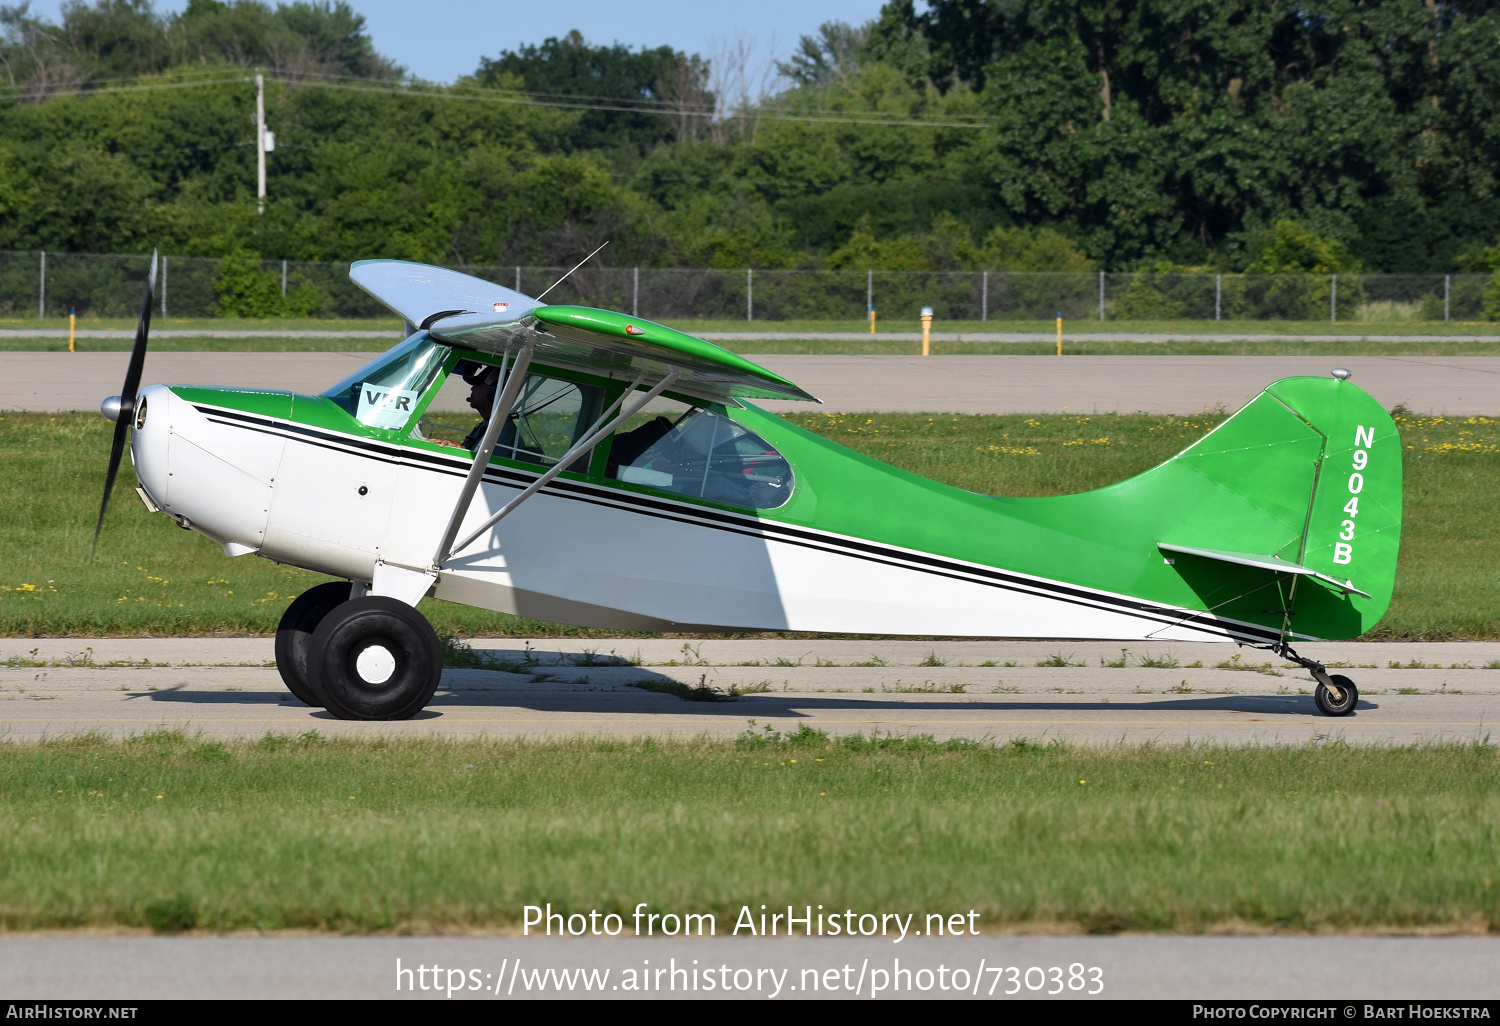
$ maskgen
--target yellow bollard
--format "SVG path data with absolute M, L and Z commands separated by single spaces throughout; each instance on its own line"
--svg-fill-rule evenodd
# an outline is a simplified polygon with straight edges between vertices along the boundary
M 876 334 L 876 309 L 872 306 L 869 310 L 869 318 L 870 334 Z
M 76 310 L 70 310 L 69 345 L 69 352 L 75 352 Z
M 932 307 L 928 306 L 922 308 L 921 312 L 922 334 L 922 356 L 930 356 L 930 331 L 933 318 L 933 312 Z
M 1056 318 L 1056 356 L 1062 356 L 1062 327 L 1063 321 L 1061 313 L 1059 311 Z

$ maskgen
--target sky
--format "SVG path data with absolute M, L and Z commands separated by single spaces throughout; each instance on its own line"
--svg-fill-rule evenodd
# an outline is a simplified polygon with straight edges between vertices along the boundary
M 710 56 L 714 39 L 731 40 L 740 37 L 757 42 L 762 56 L 786 59 L 802 34 L 813 34 L 822 22 L 836 20 L 859 24 L 878 16 L 882 0 L 758 0 L 736 3 L 705 2 L 701 0 L 552 0 L 524 3 L 507 0 L 427 0 L 419 5 L 411 0 L 350 0 L 351 6 L 365 18 L 376 49 L 424 80 L 445 83 L 477 69 L 480 58 L 577 29 L 591 42 L 599 44 L 623 43 L 633 47 L 667 45 L 682 51 Z M 32 12 L 56 20 L 62 0 L 32 0 Z M 157 10 L 176 11 L 186 7 L 186 0 L 156 0 Z

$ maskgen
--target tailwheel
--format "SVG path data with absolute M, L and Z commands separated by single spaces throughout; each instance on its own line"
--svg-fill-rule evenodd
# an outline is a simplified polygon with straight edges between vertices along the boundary
M 307 705 L 317 707 L 323 705 L 312 689 L 307 676 L 308 650 L 314 631 L 329 612 L 349 599 L 350 583 L 338 581 L 319 585 L 305 592 L 292 602 L 282 617 L 277 630 L 275 642 L 275 656 L 277 668 L 283 681 L 292 695 Z
M 344 602 L 325 616 L 312 636 L 307 665 L 308 682 L 324 707 L 337 718 L 355 720 L 393 720 L 410 718 L 422 710 L 437 690 L 442 667 L 442 646 L 428 620 L 410 606 L 385 596 L 367 596 Z
M 1358 690 L 1350 678 L 1342 675 L 1333 675 L 1328 678 L 1342 694 L 1336 699 L 1333 690 L 1322 683 L 1317 684 L 1314 694 L 1315 704 L 1322 713 L 1329 716 L 1346 716 L 1354 711 L 1358 701 Z

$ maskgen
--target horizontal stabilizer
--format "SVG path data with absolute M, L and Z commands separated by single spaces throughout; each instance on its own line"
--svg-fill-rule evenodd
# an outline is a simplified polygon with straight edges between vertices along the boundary
M 1372 597 L 1368 593 L 1356 587 L 1348 580 L 1342 581 L 1303 565 L 1286 561 L 1275 555 L 1265 555 L 1183 546 L 1158 541 L 1158 548 L 1162 551 L 1189 555 L 1277 572 L 1311 577 L 1344 593 L 1353 593 L 1368 598 Z

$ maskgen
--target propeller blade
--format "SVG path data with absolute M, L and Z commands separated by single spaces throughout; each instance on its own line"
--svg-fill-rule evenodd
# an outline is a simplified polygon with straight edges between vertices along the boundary
M 147 288 L 120 398 L 120 410 L 116 420 L 104 489 L 91 551 L 91 559 L 97 552 L 97 545 L 108 504 L 122 458 L 129 427 L 134 423 L 136 400 L 146 354 L 158 264 L 157 252 L 153 250 L 148 276 Z

